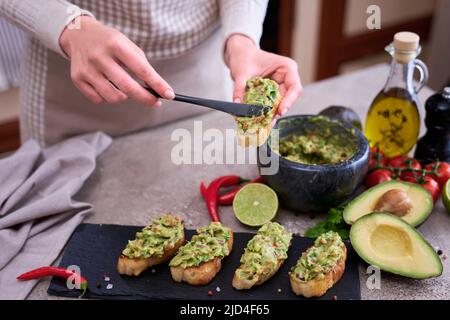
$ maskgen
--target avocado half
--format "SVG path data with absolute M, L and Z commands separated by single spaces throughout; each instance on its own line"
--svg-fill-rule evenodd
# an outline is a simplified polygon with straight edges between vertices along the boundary
M 352 200 L 345 208 L 343 214 L 343 218 L 347 224 L 353 224 L 361 217 L 377 210 L 375 210 L 376 205 L 381 196 L 390 190 L 397 189 L 404 191 L 408 196 L 412 204 L 412 206 L 408 213 L 401 217 L 404 220 L 412 226 L 417 226 L 426 220 L 431 213 L 433 208 L 433 200 L 428 191 L 419 185 L 401 181 L 392 180 L 382 183 L 367 190 Z
M 431 246 L 416 229 L 412 227 L 402 219 L 389 213 L 377 213 L 379 212 L 366 215 L 355 222 L 352 226 L 350 232 L 350 239 L 353 247 L 360 257 L 368 263 L 376 266 L 385 271 L 404 276 L 419 279 L 423 279 L 438 276 L 442 274 L 443 268 L 442 263 L 439 257 Z

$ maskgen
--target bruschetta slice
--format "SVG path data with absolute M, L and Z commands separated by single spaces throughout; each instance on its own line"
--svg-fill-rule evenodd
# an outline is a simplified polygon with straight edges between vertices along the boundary
M 255 117 L 236 117 L 237 125 L 237 138 L 238 144 L 242 147 L 254 147 L 262 145 L 268 139 L 271 129 L 271 125 L 278 108 L 281 98 L 279 91 L 279 85 L 274 81 L 270 79 L 259 77 L 253 77 L 247 81 L 246 86 L 243 103 L 260 105 L 265 106 L 271 106 L 272 108 L 268 113 Z
M 118 260 L 117 269 L 120 274 L 132 275 L 137 276 L 149 267 L 165 262 L 172 258 L 185 241 L 183 220 L 179 217 L 176 217 L 170 214 L 166 214 L 152 221 L 150 225 L 137 232 L 135 240 L 129 241 Z
M 272 277 L 278 270 L 287 257 L 287 253 L 292 239 L 292 234 L 286 230 L 283 226 L 275 222 L 269 222 L 262 226 L 257 233 L 248 243 L 240 260 L 241 264 L 234 274 L 232 282 L 232 286 L 236 289 L 240 290 L 245 289 L 249 289 L 255 285 L 260 285 Z
M 233 233 L 231 229 L 223 226 L 220 222 L 213 222 L 208 226 L 197 230 L 198 234 L 193 236 L 191 240 L 179 249 L 176 255 L 169 263 L 171 274 L 174 281 L 179 282 L 184 281 L 192 285 L 205 285 L 212 281 L 221 268 L 222 259 L 229 255 L 232 249 L 233 241 Z
M 345 270 L 345 264 L 347 253 L 346 247 L 339 235 L 336 232 L 330 231 L 319 236 L 315 241 L 314 245 L 303 252 L 300 258 L 289 274 L 290 278 L 291 288 L 296 295 L 302 295 L 305 297 L 319 297 L 325 294 L 334 284 L 340 280 Z

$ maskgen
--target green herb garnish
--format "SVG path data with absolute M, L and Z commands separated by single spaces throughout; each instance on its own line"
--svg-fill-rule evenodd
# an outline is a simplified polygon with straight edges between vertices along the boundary
M 338 208 L 333 208 L 329 210 L 326 220 L 319 222 L 314 226 L 310 228 L 305 232 L 305 236 L 311 238 L 316 238 L 322 234 L 329 231 L 333 231 L 338 233 L 342 239 L 349 239 L 349 225 L 346 224 L 343 218 L 343 206 Z

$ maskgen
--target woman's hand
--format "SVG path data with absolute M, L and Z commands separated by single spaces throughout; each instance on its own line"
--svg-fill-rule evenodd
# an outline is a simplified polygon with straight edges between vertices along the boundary
M 280 92 L 283 98 L 278 108 L 278 116 L 283 116 L 300 95 L 302 91 L 302 87 L 298 70 L 297 63 L 293 60 L 289 58 L 264 51 L 258 48 L 251 39 L 239 34 L 233 34 L 227 41 L 225 53 L 225 59 L 231 73 L 232 78 L 235 82 L 234 87 L 233 102 L 242 102 L 245 89 L 246 81 L 253 76 L 269 77 L 275 81 L 280 85 Z
M 125 100 L 129 97 L 137 101 L 150 106 L 158 106 L 162 103 L 155 97 L 142 88 L 140 84 L 130 76 L 124 67 L 128 69 L 166 99 L 173 99 L 174 95 L 173 89 L 150 65 L 143 51 L 124 35 L 120 32 L 104 25 L 90 17 L 82 16 L 79 29 L 65 29 L 60 38 L 61 47 L 71 59 L 71 78 L 76 87 L 93 102 L 98 104 L 104 101 L 111 103 L 117 103 Z

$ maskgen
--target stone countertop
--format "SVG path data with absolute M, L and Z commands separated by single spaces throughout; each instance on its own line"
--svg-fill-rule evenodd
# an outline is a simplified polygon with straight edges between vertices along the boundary
M 206 207 L 199 194 L 198 187 L 201 180 L 208 182 L 220 175 L 233 173 L 251 178 L 257 176 L 257 167 L 251 160 L 244 164 L 191 164 L 175 165 L 171 159 L 172 148 L 179 143 L 171 140 L 172 134 L 182 133 L 195 135 L 194 125 L 202 126 L 203 130 L 215 128 L 223 132 L 227 129 L 234 129 L 235 123 L 232 118 L 219 112 L 208 112 L 200 116 L 183 120 L 116 139 L 112 145 L 98 160 L 98 167 L 76 198 L 94 204 L 94 209 L 85 222 L 94 223 L 135 225 L 146 225 L 154 217 L 166 212 L 171 212 L 184 217 L 187 228 L 195 228 L 207 224 L 210 220 Z M 363 120 L 373 98 L 383 86 L 388 74 L 388 66 L 383 64 L 364 69 L 360 71 L 315 83 L 304 88 L 303 96 L 290 111 L 289 114 L 315 114 L 329 105 L 341 105 L 352 107 Z M 443 260 L 444 272 L 440 278 L 424 280 L 414 280 L 385 273 L 381 273 L 381 288 L 369 290 L 366 285 L 367 278 L 365 265 L 361 262 L 360 269 L 362 299 L 450 299 L 450 259 Z M 450 257 L 450 218 L 439 199 L 431 216 L 419 229 L 433 246 L 438 247 Z M 303 234 L 305 230 L 322 219 L 325 215 L 296 214 L 281 208 L 276 219 L 294 233 Z M 220 207 L 221 220 L 236 231 L 256 231 L 240 224 L 234 217 L 231 207 Z M 28 299 L 63 299 L 47 295 L 49 280 L 40 282 L 29 295 Z M 224 152 L 228 156 L 238 153 L 233 139 Z M 425 87 L 419 95 L 421 103 L 434 92 Z M 423 120 L 424 110 L 421 106 L 421 114 Z M 203 147 L 210 143 L 205 140 Z

